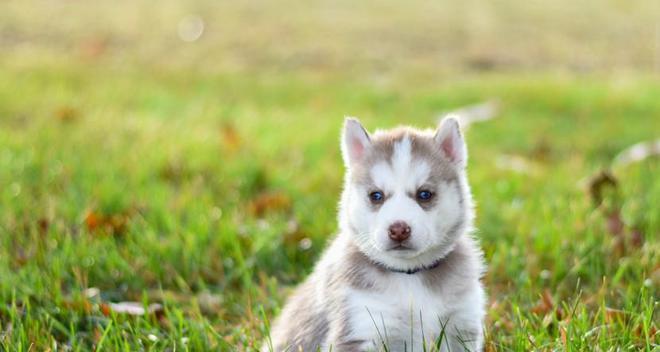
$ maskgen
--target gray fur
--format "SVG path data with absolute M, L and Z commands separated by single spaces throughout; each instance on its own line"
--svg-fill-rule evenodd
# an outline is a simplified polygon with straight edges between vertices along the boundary
M 271 333 L 274 351 L 314 351 L 322 345 L 328 332 L 328 315 L 323 305 L 314 303 L 314 288 L 316 284 L 312 277 L 297 288 L 295 293 L 290 297 L 288 303 L 284 308 L 275 324 Z M 268 350 L 269 346 L 265 345 L 263 349 Z
M 450 182 L 455 181 L 458 177 L 456 170 L 450 164 L 438 147 L 433 135 L 425 134 L 410 128 L 404 127 L 400 127 L 385 133 L 381 132 L 376 134 L 371 137 L 371 147 L 363 163 L 355 166 L 351 171 L 352 181 L 365 186 L 367 189 L 372 183 L 370 172 L 371 168 L 377 163 L 383 161 L 391 163 L 394 152 L 394 145 L 406 137 L 410 138 L 411 142 L 411 151 L 414 159 L 420 159 L 425 161 L 431 166 L 432 172 L 431 182 L 436 184 L 442 181 Z

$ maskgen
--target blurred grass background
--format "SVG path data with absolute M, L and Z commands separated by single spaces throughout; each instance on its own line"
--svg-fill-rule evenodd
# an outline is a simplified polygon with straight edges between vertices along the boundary
M 581 350 L 629 348 L 650 351 L 658 347 L 660 188 L 657 157 L 611 168 L 615 156 L 632 144 L 657 139 L 660 134 L 660 1 L 477 1 L 401 2 L 206 1 L 149 1 L 84 2 L 78 1 L 7 1 L 0 3 L 0 350 L 254 350 L 292 287 L 306 276 L 336 228 L 335 211 L 343 173 L 337 138 L 344 115 L 359 116 L 370 130 L 404 124 L 431 127 L 442 112 L 495 98 L 501 105 L 496 119 L 472 125 L 467 134 L 470 157 L 470 178 L 478 207 L 477 225 L 490 269 L 484 280 L 489 293 L 487 350 Z M 130 312 L 119 302 L 162 305 L 149 312 Z M 616 186 L 596 177 L 605 171 L 616 179 Z
M 396 1 L 368 2 L 334 1 L 312 2 L 289 0 L 275 2 L 259 1 L 190 1 L 121 1 L 89 3 L 77 1 L 5 1 L 0 16 L 3 56 L 6 61 L 37 64 L 48 58 L 62 61 L 81 60 L 103 60 L 105 65 L 144 65 L 160 68 L 184 68 L 207 72 L 245 71 L 252 72 L 284 71 L 298 73 L 306 71 L 331 74 L 339 72 L 379 77 L 409 71 L 424 75 L 460 71 L 564 69 L 574 72 L 649 70 L 657 72 L 660 58 L 660 3 L 646 0 L 620 1 L 537 1 L 517 2 L 509 0 L 486 1 L 413 1 L 402 4 Z

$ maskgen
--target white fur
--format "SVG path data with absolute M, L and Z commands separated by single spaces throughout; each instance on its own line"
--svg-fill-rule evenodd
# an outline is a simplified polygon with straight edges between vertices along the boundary
M 424 182 L 428 178 L 430 170 L 426 162 L 413 160 L 410 153 L 410 140 L 405 138 L 395 144 L 392 163 L 382 162 L 372 166 L 371 173 L 375 185 L 389 197 L 377 213 L 372 213 L 364 196 L 369 191 L 349 182 L 346 187 L 349 196 L 342 204 L 341 213 L 350 213 L 351 224 L 357 229 L 357 242 L 362 251 L 378 262 L 390 267 L 404 270 L 429 265 L 438 258 L 438 253 L 431 250 L 444 243 L 445 238 L 435 234 L 444 233 L 458 220 L 464 210 L 457 206 L 461 197 L 457 185 L 446 183 L 440 185 L 438 206 L 432 212 L 428 212 L 418 206 L 415 200 L 410 197 Z M 387 246 L 391 244 L 388 235 L 388 226 L 397 221 L 404 221 L 411 226 L 412 234 L 409 242 L 412 247 L 411 251 L 388 251 Z M 462 196 L 469 203 L 469 193 Z M 465 177 L 464 171 L 460 171 L 461 176 Z
M 404 351 L 404 343 L 407 351 L 423 351 L 423 345 L 428 350 L 438 338 L 444 327 L 445 336 L 441 351 L 446 351 L 448 344 L 453 351 L 463 351 L 460 341 L 455 341 L 456 337 L 462 333 L 458 330 L 465 329 L 481 330 L 481 322 L 480 318 L 484 313 L 484 293 L 480 286 L 475 286 L 468 295 L 458 297 L 442 296 L 426 287 L 419 276 L 400 274 L 385 283 L 384 293 L 361 290 L 347 289 L 348 305 L 350 310 L 352 331 L 351 339 L 366 341 L 364 349 L 382 347 L 383 341 L 391 351 Z M 481 341 L 465 341 L 466 348 L 472 346 L 472 350 L 481 345 Z

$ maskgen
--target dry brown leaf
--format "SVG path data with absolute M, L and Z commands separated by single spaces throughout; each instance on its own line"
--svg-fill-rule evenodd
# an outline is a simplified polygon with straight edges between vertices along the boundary
M 79 112 L 74 108 L 70 106 L 64 106 L 60 107 L 54 112 L 55 118 L 62 122 L 66 122 L 64 123 L 75 121 L 79 116 Z
M 84 220 L 88 230 L 93 231 L 97 229 L 101 225 L 102 221 L 102 216 L 99 214 L 89 211 L 85 216 L 85 220 Z
M 93 329 L 93 338 L 95 342 L 95 344 L 99 344 L 98 343 L 101 339 L 103 335 L 103 332 L 98 326 Z
M 556 305 L 551 293 L 549 289 L 545 289 L 542 293 L 538 303 L 531 309 L 532 313 L 539 315 L 544 315 L 545 326 L 549 325 L 553 318 L 552 315 L 553 313 L 557 319 L 562 320 L 564 316 L 564 310 L 560 306 Z
M 123 213 L 108 215 L 89 210 L 85 215 L 84 220 L 86 227 L 90 232 L 102 232 L 105 234 L 116 235 L 120 235 L 124 233 L 129 221 L 129 217 L 128 213 Z
M 91 313 L 93 306 L 91 302 L 89 300 L 85 299 L 76 299 L 74 300 L 66 300 L 63 302 L 63 306 L 67 309 L 79 312 L 83 312 L 87 314 Z
M 489 311 L 487 315 L 487 319 L 492 326 L 503 329 L 507 331 L 512 331 L 515 327 L 514 323 L 510 320 L 510 316 L 508 313 L 511 308 L 508 304 L 498 302 L 497 300 L 493 300 L 489 307 Z
M 25 251 L 25 249 L 19 246 L 14 250 L 14 254 L 12 257 L 12 263 L 15 268 L 21 268 L 31 260 L 33 256 L 33 254 Z
M 290 209 L 292 202 L 289 196 L 282 192 L 270 192 L 261 194 L 252 201 L 249 206 L 250 213 L 258 217 L 262 217 L 264 215 L 269 212 L 280 211 L 286 211 Z
M 552 153 L 552 149 L 551 144 L 546 137 L 541 137 L 536 143 L 532 149 L 530 155 L 533 160 L 540 161 L 546 161 L 551 158 Z
M 241 145 L 241 139 L 236 129 L 232 123 L 226 123 L 222 125 L 221 130 L 222 143 L 227 150 L 231 152 L 235 152 L 238 151 Z
M 634 228 L 630 233 L 631 244 L 636 247 L 638 247 L 638 248 L 642 246 L 644 242 L 644 236 L 642 232 L 638 228 Z
M 619 322 L 623 321 L 626 317 L 626 312 L 622 310 L 606 307 L 605 310 L 605 321 L 608 323 L 612 323 L 616 321 L 620 321 Z
M 159 175 L 162 179 L 178 184 L 182 182 L 189 174 L 189 173 L 184 164 L 178 160 L 172 159 L 167 162 L 159 171 Z
M 496 352 L 497 350 L 496 346 L 494 341 L 490 340 L 488 341 L 487 341 L 485 345 L 484 352 Z
M 567 344 L 567 335 L 566 330 L 564 326 L 560 326 L 559 329 L 560 333 L 560 337 L 563 344 L 565 347 Z
M 544 315 L 552 311 L 554 307 L 554 301 L 551 292 L 547 289 L 542 293 L 538 303 L 531 309 L 532 313 L 539 315 Z
M 644 334 L 644 329 L 642 324 L 638 324 L 633 330 L 635 335 L 636 336 L 640 338 L 647 338 L 652 341 L 655 337 L 658 332 L 658 331 L 654 323 L 652 323 L 648 330 L 648 334 Z
M 599 173 L 593 176 L 589 181 L 589 193 L 592 200 L 595 206 L 598 207 L 602 203 L 603 199 L 603 194 L 606 188 L 611 188 L 616 189 L 618 185 L 617 179 L 608 171 L 603 170 Z
M 42 234 L 42 235 L 47 233 L 50 226 L 50 223 L 48 219 L 44 218 L 40 218 L 37 222 L 40 234 Z
M 101 303 L 99 306 L 100 310 L 103 315 L 107 317 L 111 315 L 112 310 L 109 304 L 105 303 Z
M 621 211 L 621 200 L 617 194 L 618 180 L 608 171 L 602 171 L 591 178 L 589 182 L 589 192 L 594 205 L 601 213 L 604 218 L 605 224 L 605 230 L 613 236 L 612 247 L 613 254 L 620 257 L 626 254 L 626 250 L 629 244 L 633 247 L 641 247 L 644 241 L 644 237 L 641 231 L 638 227 L 634 227 L 626 226 Z
M 609 233 L 615 236 L 622 236 L 624 233 L 624 223 L 621 217 L 621 214 L 619 210 L 611 211 L 607 216 L 607 222 L 606 220 L 607 228 Z
M 94 59 L 98 58 L 104 54 L 107 50 L 108 46 L 108 39 L 104 37 L 97 36 L 95 37 L 88 38 L 80 42 L 79 47 L 80 53 L 82 57 L 89 59 Z

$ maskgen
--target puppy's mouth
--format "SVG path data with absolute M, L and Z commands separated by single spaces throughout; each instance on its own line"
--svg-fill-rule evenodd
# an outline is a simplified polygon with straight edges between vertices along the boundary
M 390 246 L 387 250 L 388 251 L 412 251 L 415 249 L 410 246 L 406 244 L 398 243 L 400 244 L 394 244 Z

